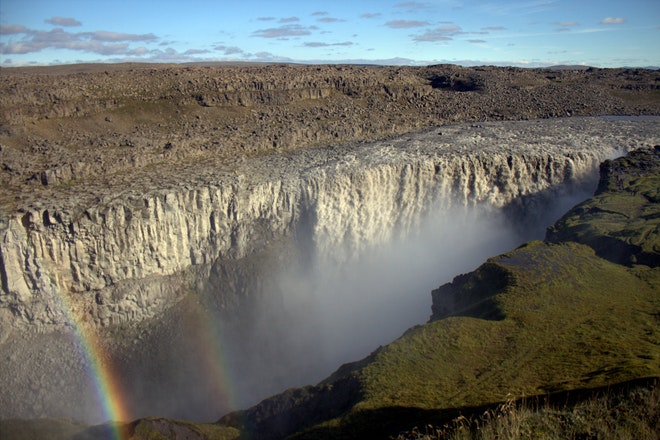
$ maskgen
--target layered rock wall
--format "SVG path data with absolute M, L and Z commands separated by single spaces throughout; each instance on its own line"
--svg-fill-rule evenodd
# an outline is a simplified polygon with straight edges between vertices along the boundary
M 524 146 L 518 140 L 490 138 L 472 126 L 456 127 L 450 146 L 442 146 L 436 132 L 394 141 L 339 150 L 325 148 L 308 155 L 267 156 L 250 163 L 252 173 L 195 182 L 143 192 L 118 194 L 86 207 L 68 206 L 63 202 L 6 216 L 0 235 L 0 272 L 2 276 L 2 327 L 27 327 L 44 330 L 69 323 L 74 312 L 96 326 L 149 318 L 177 302 L 184 295 L 198 288 L 218 262 L 239 260 L 262 252 L 272 242 L 289 239 L 313 248 L 315 255 L 351 255 L 365 247 L 411 231 L 429 210 L 483 203 L 499 208 L 535 194 L 551 197 L 552 189 L 564 184 L 577 184 L 594 175 L 601 160 L 617 155 L 617 139 L 596 138 L 585 126 L 573 127 L 576 136 L 584 136 L 577 145 L 547 144 L 537 131 Z M 638 134 L 635 143 L 653 142 L 657 136 L 652 130 L 651 135 Z

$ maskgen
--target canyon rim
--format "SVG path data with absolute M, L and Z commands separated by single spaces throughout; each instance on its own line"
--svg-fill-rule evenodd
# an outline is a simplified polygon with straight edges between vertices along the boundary
M 599 163 L 634 150 L 659 144 L 659 117 L 604 117 L 599 115 L 658 114 L 658 72 L 637 69 L 537 70 L 443 66 L 404 68 L 333 66 L 288 66 L 228 67 L 124 65 L 2 70 L 2 91 L 0 261 L 2 279 L 0 348 L 3 364 L 0 418 L 69 417 L 96 424 L 117 416 L 131 419 L 154 414 L 212 421 L 226 411 L 252 404 L 284 388 L 318 382 L 342 364 L 363 356 L 429 317 L 431 290 L 486 259 L 531 238 L 540 238 L 547 227 L 567 206 L 594 191 Z M 428 252 L 450 249 L 452 257 Z M 116 396 L 107 384 L 116 379 Z

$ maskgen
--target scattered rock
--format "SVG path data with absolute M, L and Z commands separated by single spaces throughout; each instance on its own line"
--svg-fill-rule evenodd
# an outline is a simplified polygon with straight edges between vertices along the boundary
M 20 176 L 41 175 L 66 163 L 83 162 L 78 178 L 95 178 L 130 172 L 143 173 L 147 165 L 162 162 L 162 150 L 149 145 L 177 145 L 177 160 L 199 160 L 202 156 L 227 158 L 316 146 L 382 139 L 412 131 L 451 123 L 490 120 L 510 120 L 602 114 L 660 114 L 660 102 L 648 93 L 658 89 L 658 72 L 644 69 L 528 69 L 442 65 L 422 67 L 349 66 L 175 66 L 127 64 L 110 66 L 102 71 L 95 66 L 5 68 L 0 86 L 0 148 L 3 163 L 15 173 L 0 173 L 0 185 L 20 193 L 24 183 Z M 66 182 L 67 177 L 50 174 L 44 180 L 50 185 Z M 96 115 L 109 124 L 91 125 L 83 122 Z M 139 159 L 125 155 L 124 146 L 133 146 Z

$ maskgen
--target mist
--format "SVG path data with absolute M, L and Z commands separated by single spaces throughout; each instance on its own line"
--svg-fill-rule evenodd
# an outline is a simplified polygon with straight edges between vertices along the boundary
M 427 322 L 431 313 L 431 291 L 460 274 L 473 270 L 488 258 L 507 251 L 530 239 L 542 239 L 546 228 L 573 205 L 590 196 L 597 185 L 595 178 L 585 184 L 560 186 L 541 194 L 524 197 L 500 209 L 487 205 L 463 206 L 460 202 L 439 200 L 411 223 L 372 236 L 384 237 L 381 242 L 355 242 L 355 236 L 347 233 L 341 241 L 315 230 L 313 221 L 299 225 L 299 233 L 285 238 L 269 250 L 239 260 L 220 261 L 211 271 L 211 281 L 200 281 L 199 290 L 189 293 L 180 303 L 153 319 L 107 331 L 116 331 L 116 346 L 108 346 L 110 362 L 123 391 L 123 399 L 132 418 L 157 416 L 206 422 L 214 421 L 229 411 L 247 407 L 288 388 L 318 383 L 346 362 L 356 361 L 395 339 L 412 326 Z M 94 403 L 93 385 L 80 380 L 90 368 L 68 336 L 59 343 L 52 338 L 35 346 L 35 352 L 16 355 L 11 365 L 21 366 L 29 356 L 42 356 L 48 349 L 70 354 L 36 364 L 31 372 L 20 370 L 28 384 L 30 375 L 58 378 L 39 382 L 53 385 L 38 392 L 46 397 L 37 407 L 30 389 L 25 389 L 25 401 L 15 405 L 16 416 L 25 415 L 74 418 L 90 423 L 103 423 L 105 415 Z M 52 365 L 57 358 L 67 360 L 63 366 Z
M 486 205 L 430 209 L 411 229 L 394 231 L 392 241 L 370 244 L 355 251 L 349 246 L 338 246 L 328 249 L 323 244 L 323 237 L 314 237 L 313 243 L 297 243 L 301 250 L 298 261 L 283 261 L 271 278 L 263 281 L 264 290 L 253 304 L 249 319 L 239 322 L 232 328 L 224 329 L 233 336 L 227 348 L 230 353 L 233 381 L 238 391 L 235 403 L 240 407 L 252 405 L 266 397 L 292 387 L 318 383 L 344 363 L 358 360 L 395 339 L 412 326 L 427 322 L 431 313 L 431 291 L 460 274 L 473 270 L 488 258 L 512 249 L 531 239 L 543 239 L 546 228 L 552 224 L 568 209 L 593 194 L 595 180 L 576 186 L 564 186 L 499 209 Z

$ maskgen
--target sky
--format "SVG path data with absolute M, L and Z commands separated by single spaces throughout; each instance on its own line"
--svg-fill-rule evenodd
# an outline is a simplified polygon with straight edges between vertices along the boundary
M 383 0 L 81 0 L 1 0 L 0 5 L 0 66 L 43 65 L 89 62 L 192 62 L 225 61 L 321 63 L 363 63 L 409 65 L 448 63 L 466 65 L 508 65 L 512 66 L 587 65 L 598 67 L 660 66 L 660 0 L 441 0 L 419 1 Z

